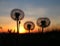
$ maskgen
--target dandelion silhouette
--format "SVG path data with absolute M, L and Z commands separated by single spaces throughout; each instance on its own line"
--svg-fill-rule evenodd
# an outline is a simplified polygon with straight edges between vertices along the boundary
M 29 21 L 28 21 L 24 23 L 24 28 L 29 31 L 29 34 L 31 29 L 32 31 L 35 27 L 35 24 L 33 22 Z
M 50 25 L 50 21 L 49 18 L 44 17 L 42 18 L 38 18 L 37 23 L 38 26 L 41 27 L 42 27 L 42 31 L 43 33 L 43 29 L 49 26 Z
M 27 26 L 29 31 L 31 29 L 31 25 L 29 24 Z
M 18 9 L 13 9 L 11 12 L 11 18 L 16 21 L 17 21 L 17 33 L 19 33 L 19 27 L 20 21 L 18 20 L 22 20 L 24 17 L 24 12 L 22 10 Z

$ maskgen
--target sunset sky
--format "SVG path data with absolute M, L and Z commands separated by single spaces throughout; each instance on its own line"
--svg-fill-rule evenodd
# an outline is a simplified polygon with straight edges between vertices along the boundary
M 16 8 L 23 10 L 23 11 L 25 15 L 23 20 L 21 20 L 21 24 L 20 25 L 21 29 L 19 30 L 25 30 L 23 26 L 26 21 L 30 21 L 34 22 L 34 23 L 36 26 L 34 30 L 36 30 L 38 28 L 36 24 L 37 19 L 40 17 L 48 17 L 50 19 L 51 23 L 52 24 L 48 27 L 53 28 L 60 28 L 60 0 L 0 0 L 0 27 L 2 27 L 2 29 L 4 31 L 2 31 L 1 30 L 0 28 L 0 31 L 1 32 L 3 32 L 5 31 L 6 33 L 8 29 L 10 29 L 14 30 L 15 29 L 16 31 L 16 21 L 13 20 L 10 16 L 11 10 L 15 9 Z M 19 32 L 23 32 L 25 31 L 21 31 Z

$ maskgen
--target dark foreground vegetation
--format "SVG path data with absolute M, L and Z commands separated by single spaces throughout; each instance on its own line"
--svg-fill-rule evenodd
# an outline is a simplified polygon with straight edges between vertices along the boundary
M 46 45 L 45 46 L 49 44 L 52 45 L 52 44 L 56 45 L 54 44 L 59 45 L 60 43 L 60 32 L 58 31 L 50 31 L 52 32 L 40 33 L 32 33 L 28 34 L 27 32 L 27 34 L 23 34 L 11 33 L 0 33 L 0 46 L 7 45 L 7 46 L 14 45 L 14 46 L 21 45 L 33 45 L 31 44 L 35 45 L 39 45 L 38 46 L 42 45 Z

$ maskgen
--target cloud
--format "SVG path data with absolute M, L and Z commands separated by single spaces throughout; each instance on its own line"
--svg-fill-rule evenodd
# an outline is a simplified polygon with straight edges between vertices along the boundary
M 46 14 L 47 10 L 46 8 L 40 7 L 35 7 L 31 5 L 27 5 L 24 10 L 26 16 L 31 16 L 35 17 L 40 16 L 44 16 Z

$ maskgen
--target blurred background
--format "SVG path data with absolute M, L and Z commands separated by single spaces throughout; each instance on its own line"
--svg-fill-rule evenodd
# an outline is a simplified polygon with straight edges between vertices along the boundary
M 25 30 L 24 27 L 24 23 L 27 21 L 33 21 L 35 25 L 35 27 L 33 31 L 31 32 L 38 32 L 38 28 L 40 28 L 41 31 L 41 28 L 36 25 L 36 22 L 39 17 L 48 17 L 49 18 L 51 22 L 50 26 L 45 29 L 46 30 L 51 31 L 49 30 L 56 29 L 60 30 L 60 0 L 0 0 L 0 32 L 7 32 L 8 28 L 10 31 L 11 29 L 13 33 L 14 30 L 16 33 L 16 21 L 12 20 L 10 16 L 12 9 L 17 8 L 23 10 L 23 11 L 25 15 L 23 20 L 21 20 L 20 29 L 19 27 L 20 31 L 18 32 L 22 33 L 29 32 Z

